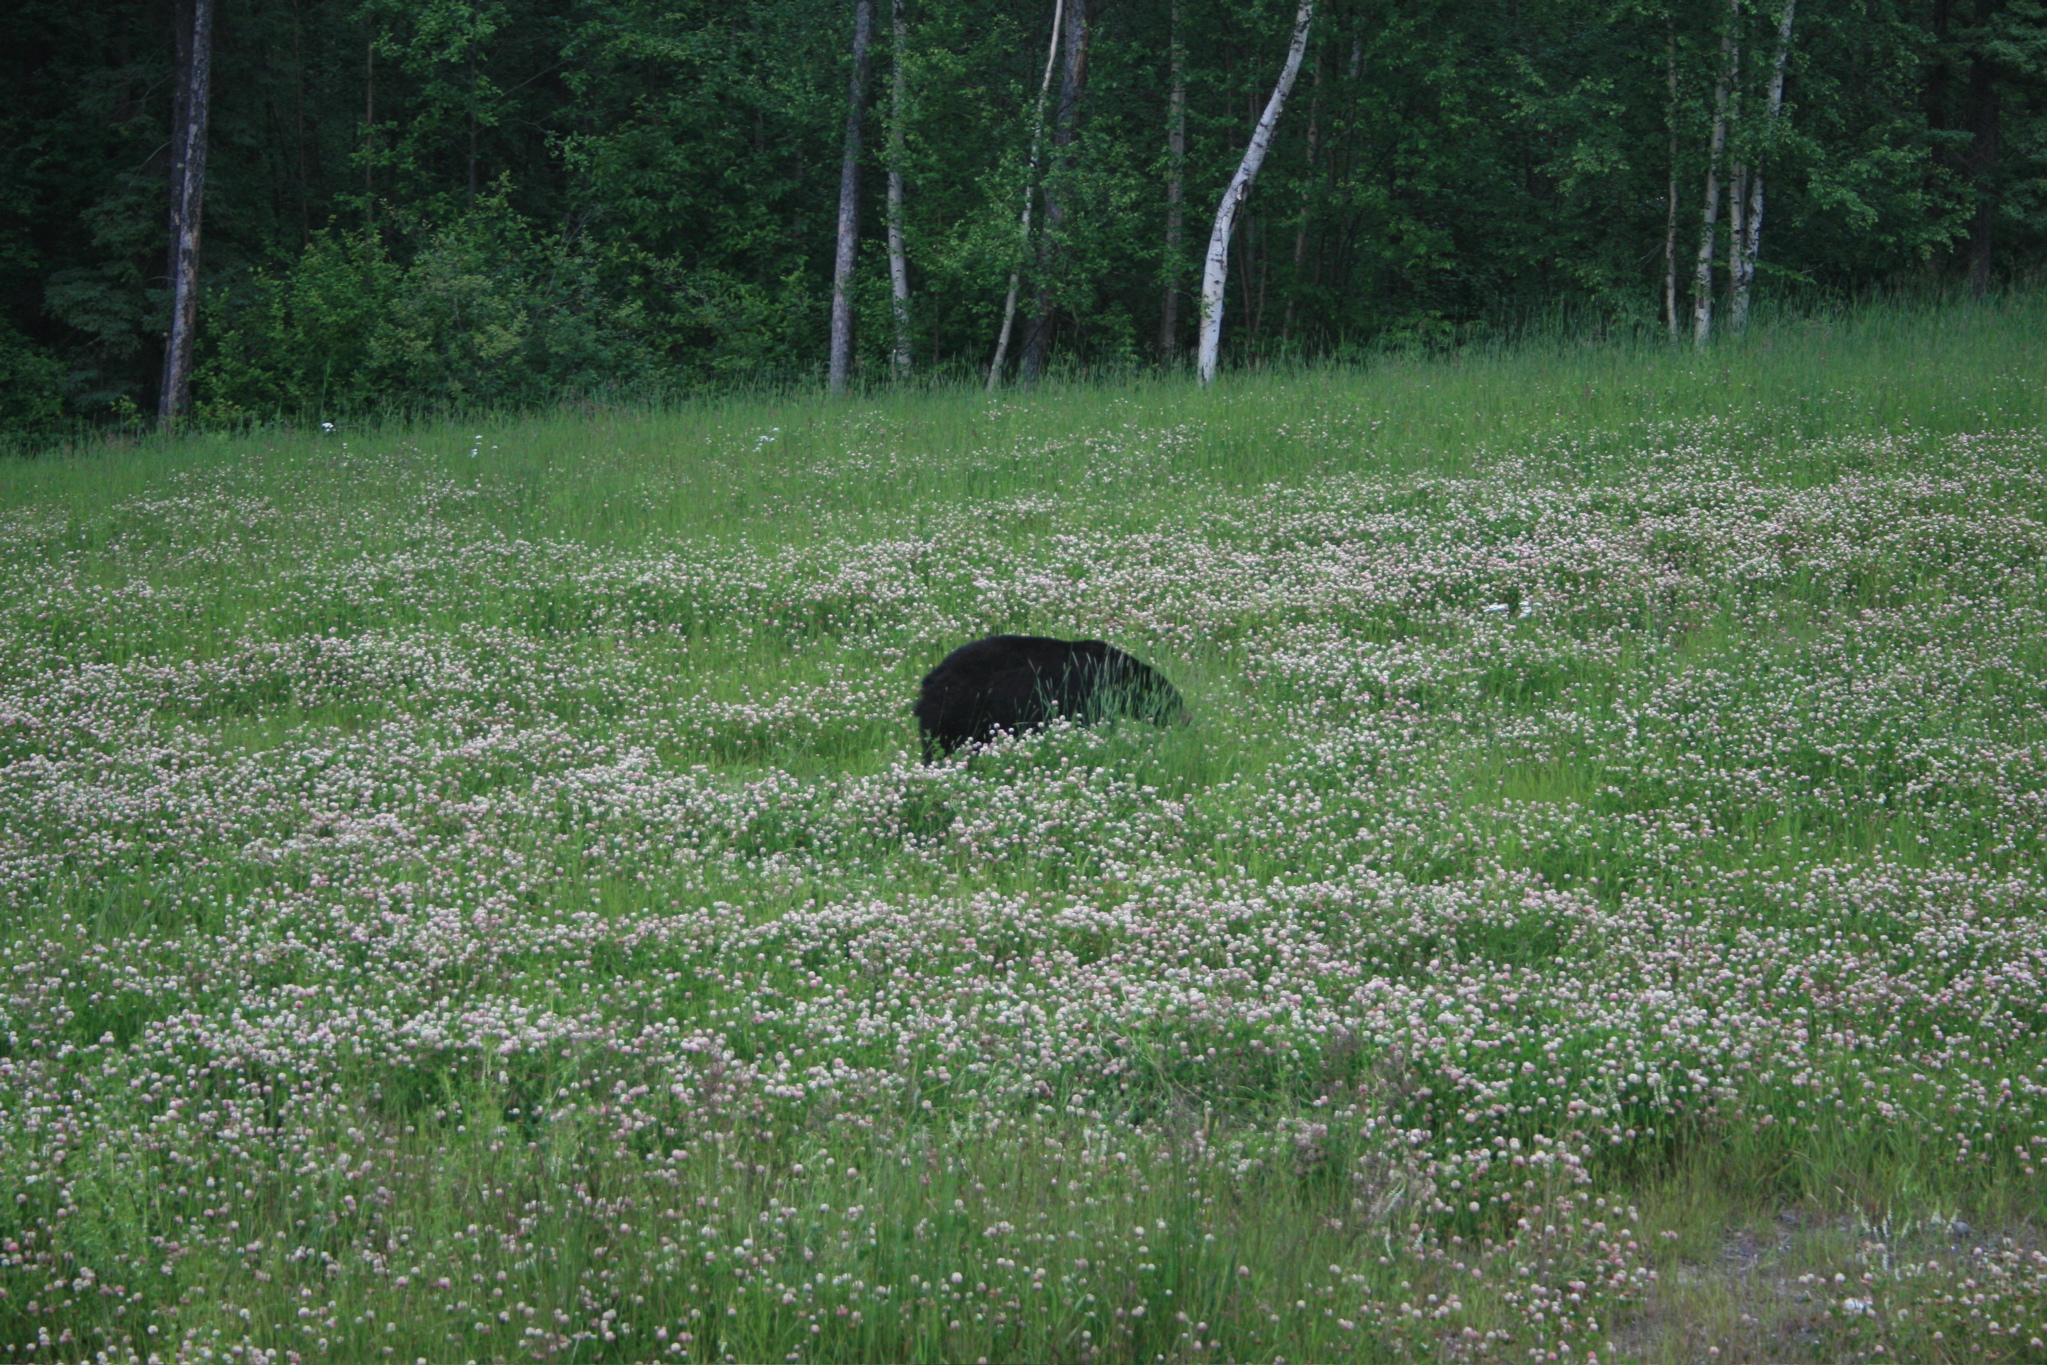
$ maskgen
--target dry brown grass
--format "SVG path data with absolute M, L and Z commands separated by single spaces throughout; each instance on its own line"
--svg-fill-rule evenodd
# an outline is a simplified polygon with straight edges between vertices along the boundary
M 1642 1204 L 1644 1230 L 1656 1250 L 1657 1285 L 1615 1336 L 1626 1358 L 1656 1365 L 1787 1365 L 1863 1361 L 2030 1360 L 2047 1356 L 2030 1344 L 2031 1326 L 2015 1336 L 1956 1339 L 1936 1300 L 1977 1283 L 1987 1260 L 2026 1265 L 2047 1237 L 2024 1213 L 2024 1191 L 2013 1190 L 1966 1211 L 1932 1202 L 1912 1213 L 1854 1207 L 1778 1206 L 1737 1184 L 1739 1175 L 1710 1160 L 1694 1163 L 1649 1191 Z M 2039 1315 L 2038 1299 L 2022 1288 L 1999 1299 L 2022 1322 Z

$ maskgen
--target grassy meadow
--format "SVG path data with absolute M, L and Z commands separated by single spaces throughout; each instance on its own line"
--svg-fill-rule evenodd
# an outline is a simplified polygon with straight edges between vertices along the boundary
M 1297 373 L 860 398 L 731 399 L 664 413 L 594 409 L 498 423 L 209 436 L 0 463 L 0 1361 L 2047 1361 L 2047 297 L 1788 321 L 1713 352 L 1560 344 Z M 908 710 L 920 675 L 954 645 L 995 630 L 1106 638 L 1164 669 L 1189 700 L 1191 725 L 1058 728 L 926 767 Z

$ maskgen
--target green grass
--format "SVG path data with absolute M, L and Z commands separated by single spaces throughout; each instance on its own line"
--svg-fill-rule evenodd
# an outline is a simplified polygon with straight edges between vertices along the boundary
M 1389 359 L 1356 369 L 1259 372 L 1202 391 L 1181 378 L 1053 385 L 988 401 L 975 391 L 868 395 L 849 407 L 815 396 L 713 399 L 674 412 L 571 411 L 499 425 L 487 420 L 356 431 L 196 435 L 0 466 L 0 498 L 68 515 L 66 548 L 95 549 L 156 534 L 146 508 L 113 512 L 183 469 L 229 470 L 238 489 L 288 508 L 344 498 L 364 515 L 337 534 L 366 551 L 397 548 L 377 510 L 408 507 L 423 476 L 465 490 L 447 509 L 465 529 L 625 548 L 667 539 L 735 536 L 784 545 L 852 515 L 912 523 L 937 508 L 1087 487 L 1114 526 L 1114 492 L 1129 494 L 1134 525 L 1150 525 L 1181 479 L 1199 489 L 1301 483 L 1336 472 L 1461 474 L 1540 451 L 1561 471 L 1592 476 L 1669 425 L 1704 421 L 1740 429 L 1743 458 L 1772 465 L 1795 485 L 1823 485 L 1877 457 L 1857 450 L 1812 454 L 1813 443 L 1878 432 L 1903 443 L 1969 432 L 2033 428 L 2047 413 L 2040 299 L 2021 294 L 1981 304 L 1894 305 L 1782 324 L 1702 354 L 1681 348 L 1565 341 L 1436 359 Z M 1148 424 L 1185 430 L 1142 471 L 1077 469 L 1087 441 Z M 365 461 L 368 451 L 406 453 L 402 462 Z M 468 456 L 479 429 L 486 455 Z
M 662 412 L 592 410 L 477 424 L 194 435 L 0 463 L 0 1190 L 0 1358 L 881 1360 L 1606 1359 L 2033 1359 L 2047 1323 L 2041 1229 L 2047 1028 L 2036 972 L 2047 951 L 2047 298 L 2018 296 L 1785 322 L 1713 351 L 1550 343 L 1360 367 L 980 392 L 729 398 Z M 956 643 L 998 629 L 1108 638 L 1162 667 L 1189 700 L 1191 725 L 1057 732 L 925 767 L 908 710 L 920 674 Z

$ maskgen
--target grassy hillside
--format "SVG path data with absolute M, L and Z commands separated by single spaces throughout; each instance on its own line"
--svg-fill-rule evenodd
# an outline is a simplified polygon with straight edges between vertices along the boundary
M 212 438 L 0 465 L 0 1190 L 0 1359 L 848 1360 L 1605 1359 L 2035 1359 L 2047 1334 L 2040 1161 L 2047 1142 L 2047 469 L 2047 300 L 2022 299 L 1790 325 L 1707 355 L 1585 346 L 1184 383 L 583 412 L 514 424 Z M 1162 668 L 1189 698 L 1191 726 L 1058 730 L 926 768 L 907 712 L 919 675 L 955 644 L 998 629 L 1107 638 Z

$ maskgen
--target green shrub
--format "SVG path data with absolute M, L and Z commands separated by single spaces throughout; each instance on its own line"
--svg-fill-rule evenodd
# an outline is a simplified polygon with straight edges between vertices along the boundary
M 0 437 L 46 429 L 64 416 L 65 371 L 62 362 L 10 328 L 0 327 Z
M 634 308 L 607 301 L 594 252 L 566 234 L 541 234 L 509 206 L 503 185 L 456 220 L 425 231 L 400 224 L 387 235 L 331 228 L 315 235 L 293 267 L 282 275 L 258 277 L 252 292 L 216 301 L 211 322 L 219 341 L 197 378 L 202 410 L 217 417 L 270 412 L 326 414 L 395 406 L 440 411 L 489 406 L 532 406 L 575 393 L 648 384 L 654 357 L 636 333 Z

